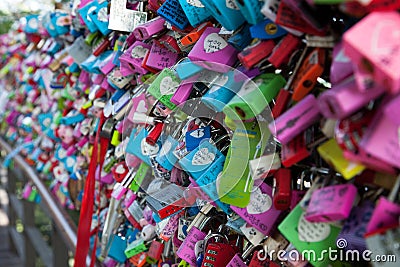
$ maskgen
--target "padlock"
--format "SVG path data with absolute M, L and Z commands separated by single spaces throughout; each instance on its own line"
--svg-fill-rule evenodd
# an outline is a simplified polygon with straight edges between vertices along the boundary
M 365 240 L 364 235 L 366 232 L 367 225 L 371 218 L 374 208 L 373 202 L 368 199 L 363 200 L 358 206 L 353 207 L 349 217 L 344 223 L 343 227 L 337 239 L 345 239 L 347 242 L 347 246 L 343 249 L 347 250 L 351 250 L 355 249 L 361 252 L 367 249 Z
M 232 119 L 237 120 L 247 120 L 253 118 L 261 113 L 277 94 L 279 89 L 286 83 L 284 79 L 280 74 L 265 73 L 258 76 L 253 79 L 253 80 L 245 82 L 239 92 L 229 102 L 225 107 L 223 111 L 226 115 Z
M 178 58 L 178 54 L 171 51 L 165 48 L 161 47 L 154 43 L 153 44 L 150 50 L 147 55 L 147 58 L 145 63 L 147 67 L 158 70 L 162 70 L 166 68 L 172 67 L 176 62 Z
M 203 22 L 210 19 L 211 18 L 211 14 L 208 9 L 205 8 L 205 7 L 200 0 L 191 0 L 187 1 L 183 0 L 179 0 L 179 2 L 191 26 L 196 27 L 199 25 Z
M 186 16 L 183 9 L 178 0 L 166 0 L 157 11 L 157 14 L 164 18 L 167 21 L 174 26 L 180 29 L 180 30 L 184 30 L 189 24 L 188 18 Z
M 148 134 L 148 130 L 144 129 L 141 129 L 139 133 L 136 136 L 133 134 L 130 139 L 126 149 L 126 152 L 134 155 L 138 157 L 148 164 L 149 165 L 151 165 L 149 156 L 157 154 L 161 147 L 161 143 L 157 142 L 155 145 L 151 145 L 146 142 L 146 138 Z
M 181 159 L 179 161 L 180 166 L 194 178 L 197 179 L 203 174 L 212 166 L 214 162 L 220 159 L 225 159 L 224 155 L 212 144 L 208 141 L 203 141 L 198 147 Z
M 240 208 L 233 206 L 230 208 L 234 211 L 252 226 L 258 230 L 265 235 L 269 235 L 272 230 L 273 230 L 281 211 L 277 210 L 273 205 L 272 192 L 272 188 L 264 183 L 262 183 L 250 194 L 250 203 L 244 208 Z
M 194 63 L 204 68 L 216 71 L 222 72 L 226 72 L 230 69 L 226 66 L 233 66 L 237 59 L 237 55 L 238 51 L 225 40 L 219 33 L 220 29 L 212 27 L 207 27 L 188 55 L 189 59 Z
M 263 5 L 263 1 L 253 0 L 235 0 L 237 8 L 238 6 L 239 8 L 241 13 L 248 23 L 252 24 L 256 24 L 261 21 L 264 17 L 260 10 Z
M 399 220 L 398 220 L 400 212 L 400 205 L 396 203 L 398 197 L 398 193 L 400 185 L 400 176 L 398 176 L 394 185 L 388 197 L 386 198 L 382 196 L 379 199 L 373 212 L 370 220 L 368 223 L 366 230 L 367 233 L 370 233 L 381 228 L 387 227 L 393 225 L 398 224 Z
M 350 184 L 343 184 L 339 185 L 328 186 L 317 190 L 312 193 L 311 199 L 304 216 L 305 219 L 310 222 L 331 222 L 346 219 L 350 214 L 355 199 L 357 195 L 357 189 L 354 185 Z
M 221 266 L 226 266 L 235 255 L 238 251 L 238 247 L 228 244 L 228 238 L 225 236 L 218 233 L 216 234 L 211 233 L 205 237 L 204 242 L 204 258 L 201 265 L 202 267 Z M 215 242 L 207 243 L 212 238 L 217 238 Z M 221 243 L 222 240 L 225 240 L 226 243 Z M 221 241 L 219 240 L 221 237 Z
M 103 2 L 94 1 L 95 5 L 92 7 L 96 7 L 94 10 L 90 9 L 87 15 L 87 19 L 91 18 L 91 22 L 95 24 L 97 28 L 103 35 L 107 35 L 112 31 L 108 29 L 108 12 L 107 8 L 109 3 Z
M 325 117 L 329 118 L 342 119 L 347 117 L 364 106 L 371 101 L 379 97 L 385 90 L 381 87 L 377 88 L 373 88 L 366 92 L 359 92 L 356 88 L 354 77 L 351 77 L 338 84 L 331 89 L 326 91 L 318 97 L 318 103 L 320 107 L 321 112 Z
M 159 100 L 168 108 L 174 110 L 175 104 L 171 103 L 170 100 L 176 91 L 178 87 L 180 82 L 179 78 L 177 78 L 172 70 L 165 68 L 151 84 L 147 91 L 152 95 Z
M 253 67 L 269 55 L 273 50 L 275 46 L 275 42 L 272 40 L 260 40 L 255 43 L 250 45 L 245 48 L 238 54 L 238 58 L 243 65 L 246 69 L 250 69 Z
M 197 266 L 196 265 L 195 244 L 199 241 L 204 239 L 207 235 L 204 231 L 211 226 L 215 231 L 218 226 L 210 224 L 213 220 L 219 220 L 220 218 L 214 215 L 217 215 L 216 210 L 211 206 L 213 205 L 208 204 L 202 208 L 200 212 L 189 226 L 187 230 L 188 234 L 186 238 L 181 245 L 176 253 L 176 255 L 187 262 L 193 266 Z M 213 215 L 216 217 L 211 217 Z
M 280 168 L 274 175 L 275 179 L 274 180 L 274 186 L 276 180 L 276 189 L 274 188 L 275 189 L 273 195 L 273 204 L 276 210 L 285 210 L 289 208 L 291 203 L 291 173 L 289 169 Z
M 238 93 L 243 83 L 242 80 L 238 82 L 234 79 L 239 77 L 240 80 L 245 78 L 243 74 L 235 70 L 231 70 L 226 73 L 221 73 L 216 79 L 212 81 L 210 85 L 210 89 L 202 96 L 201 101 L 209 107 L 217 112 L 221 112 L 226 104 L 228 104 L 231 99 Z
M 338 84 L 339 83 L 347 78 L 353 74 L 353 65 L 349 58 L 345 55 L 342 42 L 340 42 L 333 47 L 332 62 L 330 69 L 330 82 L 334 85 Z
M 305 97 L 314 87 L 317 81 L 317 79 L 323 72 L 325 66 L 326 56 L 326 51 L 321 48 L 315 48 L 307 57 L 298 71 L 298 74 L 293 82 L 293 92 L 292 99 L 295 101 L 299 101 Z
M 147 250 L 148 249 L 144 240 L 139 238 L 128 244 L 128 245 L 124 252 L 127 258 L 130 258 L 138 254 Z
M 301 39 L 300 39 L 295 36 L 291 34 L 288 34 L 282 38 L 274 48 L 268 58 L 268 62 L 270 62 L 274 67 L 279 68 L 283 65 L 288 63 L 290 58 L 296 50 L 300 47 L 301 43 Z M 299 61 L 303 61 L 303 57 L 300 57 Z M 291 76 L 296 75 L 294 70 L 293 75 Z
M 264 122 L 255 122 L 241 123 L 237 125 L 231 141 L 224 167 L 224 171 L 219 179 L 218 194 L 222 202 L 242 208 L 246 207 L 250 200 L 250 197 L 254 182 L 249 171 L 248 160 L 242 160 L 245 158 L 249 159 L 258 157 L 264 149 L 270 133 L 263 132 L 265 126 L 266 126 Z
M 239 30 L 234 31 L 227 41 L 230 44 L 236 49 L 240 51 L 242 50 L 250 44 L 252 40 L 250 33 L 250 26 L 249 24 L 245 24 L 238 29 Z M 223 34 L 223 31 L 219 32 Z
M 134 71 L 141 74 L 145 74 L 149 71 L 148 70 L 143 68 L 142 65 L 143 60 L 146 55 L 150 50 L 151 49 L 151 45 L 138 41 L 136 41 L 127 50 L 120 58 L 120 62 L 125 62 L 129 64 L 132 66 Z
M 245 21 L 245 19 L 240 11 L 239 7 L 236 4 L 234 0 L 230 0 L 226 1 L 220 0 L 213 2 L 200 0 L 202 4 L 206 7 L 215 19 L 220 23 L 221 23 L 224 28 L 230 31 L 235 30 L 241 26 Z
M 393 99 L 386 99 L 390 101 L 383 104 L 375 114 L 370 125 L 360 143 L 360 147 L 366 151 L 369 154 L 395 167 L 400 167 L 399 161 L 400 155 L 398 148 L 399 144 L 398 130 L 399 126 L 399 115 L 397 107 L 400 102 L 400 97 L 398 96 Z
M 305 20 L 301 15 L 303 12 L 299 12 L 295 10 L 285 1 L 281 1 L 279 5 L 278 10 L 276 16 L 276 23 L 280 25 L 285 26 L 288 28 L 296 30 L 296 31 L 314 35 L 318 35 L 320 36 L 325 34 L 324 30 L 319 29 Z
M 389 30 L 392 29 L 396 29 L 400 23 L 400 16 L 395 12 L 383 12 L 381 13 L 373 13 L 367 16 L 359 23 L 353 27 L 343 35 L 343 47 L 347 56 L 352 60 L 359 70 L 367 74 L 372 75 L 374 81 L 378 86 L 382 87 L 388 92 L 392 94 L 397 93 L 400 88 L 400 79 L 388 70 L 397 68 L 399 62 L 399 51 L 397 48 L 396 38 L 393 34 L 385 36 L 385 48 L 381 50 L 377 43 L 377 39 L 382 40 L 382 36 L 376 34 L 381 33 L 382 26 Z M 363 35 L 366 29 L 372 33 L 371 37 Z
M 381 172 L 395 174 L 393 167 L 386 163 L 370 155 L 364 151 L 365 150 L 358 145 L 365 134 L 366 130 L 369 126 L 373 117 L 373 112 L 361 111 L 349 117 L 338 122 L 335 127 L 335 137 L 339 145 L 343 150 L 343 155 L 347 160 L 358 162 L 366 166 L 367 168 Z
M 153 264 L 157 262 L 161 259 L 161 255 L 164 249 L 164 243 L 162 243 L 156 240 L 153 240 L 151 244 L 147 253 L 148 259 L 147 257 L 147 262 L 151 264 Z
M 270 123 L 268 127 L 273 135 L 276 137 L 279 142 L 285 145 L 289 142 L 294 139 L 294 137 L 306 129 L 314 123 L 320 118 L 320 113 L 319 109 L 317 105 L 317 101 L 313 95 L 309 95 L 294 106 L 276 119 L 275 122 Z
M 147 12 L 144 12 L 136 10 L 131 10 L 127 8 L 127 0 L 112 0 L 111 2 L 109 18 L 109 24 L 108 28 L 115 31 L 130 32 L 134 31 L 135 27 L 146 22 L 147 20 Z M 139 3 L 139 10 L 142 5 Z
M 300 252 L 304 250 L 311 249 L 318 255 L 322 255 L 321 252 L 329 247 L 335 247 L 337 237 L 340 231 L 340 227 L 326 223 L 311 223 L 304 219 L 304 213 L 299 205 L 294 208 L 278 227 L 279 231 L 286 237 L 288 241 L 292 243 Z M 315 266 L 324 266 L 329 263 L 329 257 L 318 258 L 318 261 L 309 254 L 305 254 L 306 258 Z
M 323 159 L 330 164 L 347 180 L 352 178 L 363 171 L 366 167 L 358 163 L 349 161 L 343 157 L 343 152 L 334 139 L 330 139 L 330 140 L 324 143 L 317 148 L 318 152 Z
M 97 4 L 99 4 L 95 1 L 94 1 L 87 4 L 83 7 L 81 7 L 78 11 L 86 26 L 89 30 L 90 32 L 94 32 L 98 30 L 96 25 L 92 20 L 92 19 L 89 15 L 91 12 L 97 9 Z
M 160 17 L 156 17 L 146 22 L 135 27 L 132 33 L 137 40 L 141 41 L 146 40 L 159 33 L 165 29 L 165 20 Z
M 274 39 L 284 36 L 284 35 L 288 33 L 281 27 L 270 20 L 269 19 L 265 19 L 250 27 L 250 29 L 251 37 L 263 40 Z

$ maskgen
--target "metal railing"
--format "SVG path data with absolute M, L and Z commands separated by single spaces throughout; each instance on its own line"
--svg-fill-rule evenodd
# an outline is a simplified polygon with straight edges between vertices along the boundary
M 13 157 L 14 168 L 8 168 L 7 179 L 7 193 L 9 197 L 9 201 L 8 212 L 10 224 L 10 235 L 12 242 L 15 246 L 15 251 L 23 261 L 26 267 L 36 266 L 38 257 L 43 266 L 58 267 L 69 266 L 71 257 L 75 251 L 77 240 L 77 227 L 66 211 L 54 198 L 49 191 L 45 184 L 32 167 L 19 155 Z M 39 204 L 19 199 L 17 196 L 17 183 L 24 184 L 30 181 L 36 188 L 41 198 L 39 205 L 41 209 L 51 221 L 51 231 L 50 238 L 51 246 L 46 242 L 41 233 L 35 224 L 35 210 Z M 0 137 L 0 148 L 2 151 L 2 155 L 10 153 L 13 149 L 6 141 Z M 16 231 L 18 227 L 24 230 Z M 88 256 L 87 263 L 91 260 Z M 102 265 L 97 262 L 96 266 Z

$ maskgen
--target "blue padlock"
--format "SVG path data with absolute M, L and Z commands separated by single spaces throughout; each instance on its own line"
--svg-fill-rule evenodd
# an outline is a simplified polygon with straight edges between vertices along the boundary
M 225 106 L 236 94 L 240 89 L 244 81 L 235 81 L 235 74 L 241 74 L 235 70 L 231 70 L 226 73 L 219 76 L 219 78 L 214 81 L 211 87 L 205 94 L 201 99 L 201 101 L 214 110 L 218 112 L 221 112 Z
M 266 19 L 250 27 L 250 31 L 251 35 L 252 38 L 256 38 L 264 40 L 269 39 L 275 39 L 287 34 L 287 31 L 272 21 L 268 19 Z
M 264 16 L 261 12 L 261 8 L 262 8 L 264 4 L 264 0 L 235 0 L 236 3 L 240 10 L 240 11 L 248 23 L 252 24 L 256 24 L 263 20 Z
M 211 14 L 200 1 L 201 0 L 179 0 L 179 2 L 188 19 L 191 26 L 195 27 L 199 25 L 203 22 L 209 20 L 211 16 Z
M 160 151 L 156 156 L 156 160 L 161 166 L 169 171 L 171 171 L 173 168 L 178 159 L 176 157 L 173 153 L 175 149 L 179 144 L 180 143 L 171 136 L 168 136 L 162 147 Z
M 226 41 L 230 44 L 236 49 L 240 51 L 241 51 L 246 48 L 250 44 L 252 40 L 250 32 L 250 25 L 246 23 Z
M 204 173 L 205 173 L 210 166 L 213 165 L 214 161 L 223 156 L 223 154 L 213 145 L 207 141 L 203 141 L 196 149 L 192 151 L 187 155 L 179 161 L 179 163 L 183 169 L 191 175 L 194 179 L 198 179 Z
M 104 1 L 101 3 L 94 1 L 94 5 L 96 6 L 96 9 L 91 9 L 91 10 L 87 15 L 92 21 L 103 35 L 108 35 L 111 31 L 108 27 L 109 21 L 107 11 L 108 5 L 108 1 Z
M 185 29 L 189 24 L 188 18 L 186 16 L 178 0 L 166 0 L 162 6 L 157 10 L 157 14 L 159 15 L 171 24 L 181 30 Z
M 149 134 L 148 130 L 144 129 L 141 129 L 139 133 L 135 136 L 135 132 L 132 132 L 127 146 L 126 148 L 126 152 L 134 155 L 141 159 L 144 162 L 149 165 L 151 165 L 150 158 L 150 156 L 156 155 L 159 151 L 161 147 L 161 142 L 157 141 L 154 146 L 149 144 L 146 142 L 146 138 Z
M 178 77 L 182 80 L 184 80 L 194 76 L 195 75 L 200 73 L 203 69 L 202 67 L 198 65 L 193 63 L 190 59 L 187 58 L 185 59 L 175 66 L 175 70 Z
M 186 147 L 187 151 L 191 151 L 198 147 L 201 141 L 205 139 L 207 139 L 211 137 L 211 127 L 209 126 L 205 126 L 207 127 L 202 127 L 191 131 L 187 131 L 185 135 L 185 139 Z
M 88 15 L 92 12 L 97 9 L 97 6 L 95 1 L 91 1 L 93 2 L 90 2 L 83 7 L 78 10 L 78 12 L 86 25 L 90 32 L 96 32 L 98 29 L 96 25 L 92 20 L 92 18 Z
M 239 9 L 234 0 L 216 0 L 212 1 L 206 0 L 201 0 L 204 6 L 209 10 L 212 15 L 218 22 L 222 24 L 223 27 L 230 31 L 238 29 L 245 21 L 245 19 Z

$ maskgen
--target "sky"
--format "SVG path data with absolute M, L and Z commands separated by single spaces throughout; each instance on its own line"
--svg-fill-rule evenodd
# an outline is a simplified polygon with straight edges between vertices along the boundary
M 7 13 L 14 12 L 21 10 L 26 11 L 31 11 L 35 12 L 41 10 L 45 11 L 46 10 L 50 10 L 55 5 L 51 4 L 54 0 L 0 0 L 0 10 Z

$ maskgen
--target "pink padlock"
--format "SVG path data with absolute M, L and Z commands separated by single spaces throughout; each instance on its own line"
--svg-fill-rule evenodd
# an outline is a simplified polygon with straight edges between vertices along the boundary
M 132 33 L 138 41 L 139 40 L 145 40 L 160 32 L 165 29 L 165 20 L 160 17 L 156 17 L 142 24 L 141 24 L 136 27 L 135 28 Z
M 321 188 L 314 191 L 311 197 L 311 199 L 304 216 L 305 219 L 310 222 L 331 222 L 346 219 L 350 214 L 355 199 L 357 195 L 357 188 L 352 184 L 342 184 L 338 185 L 334 185 Z
M 286 144 L 291 141 L 295 137 L 314 123 L 318 121 L 320 117 L 320 112 L 318 107 L 318 103 L 316 99 L 313 95 L 309 95 L 303 99 L 276 119 L 275 121 L 271 122 L 268 126 L 271 132 L 281 144 Z
M 400 176 L 398 176 L 396 181 L 390 194 L 388 198 L 380 197 L 369 222 L 367 226 L 366 232 L 369 233 L 385 227 L 395 225 L 399 223 L 400 211 L 400 204 L 394 202 L 398 196 L 398 193 L 400 185 Z
M 237 213 L 241 217 L 252 226 L 258 230 L 265 235 L 269 235 L 274 228 L 276 222 L 282 211 L 275 209 L 272 198 L 272 188 L 265 183 L 261 183 L 261 185 L 254 190 L 251 194 L 250 199 L 250 203 L 247 207 L 243 208 L 239 208 L 231 205 L 231 209 Z
M 170 100 L 173 103 L 177 105 L 179 105 L 183 103 L 188 99 L 193 88 L 193 83 L 189 83 L 191 82 L 187 83 L 181 83 Z
M 176 254 L 182 259 L 184 260 L 192 266 L 196 266 L 196 261 L 195 250 L 194 252 L 195 245 L 199 240 L 203 240 L 206 236 L 206 234 L 195 227 L 192 227 L 189 232 L 185 239 L 179 248 Z
M 189 59 L 194 63 L 204 68 L 220 72 L 227 72 L 230 68 L 226 66 L 232 66 L 237 61 L 237 57 L 238 51 L 219 35 L 220 29 L 212 27 L 208 27 L 203 33 L 200 38 L 196 43 L 188 55 Z
M 168 68 L 173 66 L 177 61 L 178 57 L 178 54 L 171 51 L 163 47 L 158 46 L 155 42 L 154 42 L 149 52 L 146 63 L 146 66 L 157 70 L 163 70 L 164 68 Z
M 142 74 L 145 74 L 149 71 L 142 67 L 142 62 L 146 55 L 150 50 L 152 45 L 138 41 L 137 41 L 132 44 L 133 45 L 129 47 L 125 53 L 120 57 L 120 61 L 123 62 L 127 63 L 132 67 L 135 72 Z
M 372 100 L 377 98 L 384 93 L 384 89 L 381 87 L 376 87 L 369 90 L 365 92 L 361 92 L 357 90 L 357 86 L 353 76 L 334 86 L 333 85 L 332 89 L 328 90 L 321 94 L 318 98 L 318 104 L 320 108 L 321 113 L 327 118 L 343 119 L 347 117 L 356 111 L 363 107 Z
M 382 103 L 380 110 L 377 111 L 372 121 L 360 143 L 360 145 L 366 152 L 379 159 L 395 167 L 400 168 L 400 141 L 399 137 L 400 117 L 400 96 L 393 99 L 389 99 L 388 103 Z
M 383 87 L 386 91 L 394 94 L 400 91 L 400 74 L 394 70 L 400 69 L 400 48 L 399 43 L 400 13 L 393 11 L 389 12 L 374 12 L 368 15 L 347 31 L 343 36 L 343 46 L 346 54 L 354 63 L 358 69 L 371 75 L 376 84 Z
M 92 81 L 94 85 L 100 85 L 102 83 L 105 76 L 102 74 L 93 74 L 92 77 Z

